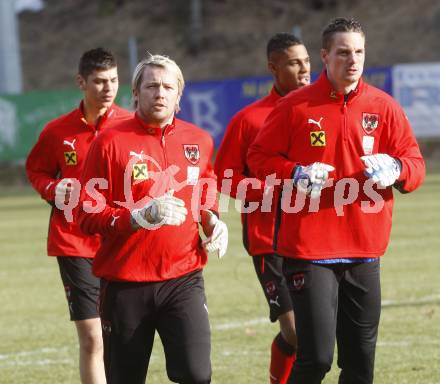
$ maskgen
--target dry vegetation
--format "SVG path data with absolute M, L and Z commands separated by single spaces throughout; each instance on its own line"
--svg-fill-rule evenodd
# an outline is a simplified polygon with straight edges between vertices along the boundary
M 114 51 L 119 59 L 121 81 L 128 84 L 130 75 L 127 44 L 129 36 L 136 36 L 139 58 L 146 51 L 168 54 L 180 63 L 188 80 L 202 80 L 266 74 L 264 52 L 267 39 L 275 32 L 291 31 L 294 26 L 299 26 L 312 57 L 314 70 L 319 70 L 320 31 L 327 21 L 336 16 L 353 16 L 361 21 L 367 34 L 367 66 L 391 65 L 397 63 L 438 61 L 440 57 L 440 3 L 436 0 L 372 0 L 368 1 L 354 0 L 202 0 L 202 28 L 198 47 L 191 46 L 189 22 L 191 0 L 154 1 L 149 0 L 45 0 L 46 8 L 38 14 L 24 13 L 20 16 L 20 28 L 25 90 L 64 88 L 72 86 L 78 58 L 84 50 L 98 46 L 105 46 Z

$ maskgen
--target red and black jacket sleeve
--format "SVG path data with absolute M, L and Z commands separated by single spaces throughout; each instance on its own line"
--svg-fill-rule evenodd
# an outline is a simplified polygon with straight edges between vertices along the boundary
M 290 128 L 293 123 L 291 108 L 285 99 L 280 101 L 269 115 L 262 128 L 253 142 L 250 146 L 247 156 L 247 162 L 251 170 L 255 173 L 258 178 L 263 179 L 267 176 L 275 173 L 276 178 L 282 180 L 291 178 L 293 169 L 298 164 L 288 159 L 289 148 L 291 140 L 290 139 L 292 133 Z
M 128 232 L 133 231 L 131 223 L 131 214 L 130 210 L 124 207 L 114 205 L 112 202 L 112 181 L 116 175 L 112 175 L 112 163 L 107 153 L 112 149 L 106 147 L 99 136 L 93 143 L 88 154 L 85 167 L 81 179 L 81 183 L 82 187 L 80 201 L 80 207 L 78 211 L 78 220 L 82 231 L 87 234 L 97 234 L 105 235 L 113 233 Z
M 54 148 L 53 140 L 54 140 L 51 130 L 50 125 L 47 125 L 41 133 L 37 142 L 32 149 L 27 157 L 25 166 L 28 179 L 34 188 L 40 195 L 45 200 L 51 203 L 55 200 L 55 190 L 57 183 L 61 180 L 58 176 L 60 172 L 59 165 L 56 156 L 53 156 L 48 152 L 49 148 Z
M 225 192 L 226 188 L 221 189 L 225 178 L 225 170 L 232 170 L 231 185 L 229 195 L 234 198 L 240 198 L 237 195 L 239 191 L 239 185 L 250 176 L 246 160 L 247 152 L 253 138 L 252 138 L 247 129 L 247 124 L 244 114 L 238 113 L 230 122 L 227 128 L 220 147 L 217 154 L 215 164 L 215 171 L 218 177 L 217 186 L 219 192 Z M 264 183 L 260 181 L 260 188 L 247 188 L 245 201 L 261 201 L 264 189 Z
M 387 140 L 382 140 L 381 143 L 384 147 L 379 149 L 379 153 L 385 153 L 398 159 L 402 165 L 400 177 L 395 185 L 398 190 L 403 193 L 411 192 L 417 188 L 423 183 L 426 173 L 424 161 L 417 142 L 407 117 L 401 107 L 393 100 L 391 112 L 388 114 L 389 124 L 387 124 L 388 132 L 385 133 L 389 136 Z

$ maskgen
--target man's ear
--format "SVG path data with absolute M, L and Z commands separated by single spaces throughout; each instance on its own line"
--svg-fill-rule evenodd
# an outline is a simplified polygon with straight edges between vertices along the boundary
M 133 89 L 132 92 L 132 99 L 136 108 L 137 105 L 138 103 L 138 91 L 135 89 Z
M 79 73 L 76 77 L 76 81 L 78 86 L 80 90 L 84 91 L 86 88 L 86 81 Z
M 277 75 L 276 74 L 276 67 L 274 63 L 270 61 L 269 61 L 267 65 L 268 70 L 270 71 L 273 76 Z
M 328 51 L 327 50 L 322 48 L 320 51 L 320 54 L 321 60 L 325 67 L 326 63 L 327 65 L 327 61 Z
M 176 102 L 175 111 L 176 114 L 181 110 L 180 105 L 181 95 L 179 95 Z

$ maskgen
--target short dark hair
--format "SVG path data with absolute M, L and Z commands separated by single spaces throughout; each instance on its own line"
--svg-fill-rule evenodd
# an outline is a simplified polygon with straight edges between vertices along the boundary
M 116 60 L 113 54 L 109 51 L 103 48 L 97 48 L 84 52 L 80 59 L 78 68 L 78 72 L 85 80 L 94 70 L 101 71 L 107 70 L 117 66 Z
M 365 35 L 359 22 L 352 18 L 349 19 L 345 18 L 336 18 L 330 22 L 324 29 L 322 33 L 322 48 L 328 50 L 330 47 L 331 41 L 334 35 L 339 32 L 356 32 L 360 34 L 365 37 Z
M 303 45 L 303 42 L 299 38 L 292 34 L 288 33 L 277 33 L 269 40 L 267 46 L 266 51 L 268 59 L 270 57 L 271 53 L 276 52 L 280 52 L 292 46 L 299 45 Z

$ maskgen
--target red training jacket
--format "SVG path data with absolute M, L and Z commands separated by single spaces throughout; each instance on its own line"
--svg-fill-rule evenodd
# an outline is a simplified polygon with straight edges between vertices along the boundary
M 75 256 L 93 258 L 100 244 L 99 236 L 87 236 L 83 234 L 75 221 L 68 223 L 63 212 L 54 206 L 56 184 L 63 178 L 74 178 L 79 179 L 83 169 L 87 153 L 92 142 L 98 133 L 108 126 L 112 122 L 127 118 L 131 113 L 115 105 L 109 108 L 99 121 L 97 127 L 87 124 L 83 114 L 83 102 L 74 110 L 53 120 L 46 125 L 42 131 L 37 142 L 28 155 L 26 163 L 26 170 L 29 181 L 41 197 L 53 206 L 50 218 L 47 246 L 48 256 Z
M 230 168 L 233 172 L 230 196 L 237 199 L 237 190 L 239 183 L 243 184 L 250 177 L 255 178 L 255 174 L 248 167 L 246 158 L 248 149 L 260 130 L 269 114 L 273 109 L 276 103 L 281 97 L 273 86 L 269 95 L 247 106 L 237 113 L 229 123 L 222 142 L 217 154 L 215 164 L 215 171 L 218 179 L 218 190 L 222 192 L 222 182 L 229 179 L 224 177 L 224 171 Z M 277 190 L 275 190 L 271 212 L 262 212 L 260 208 L 252 212 L 242 213 L 243 235 L 244 246 L 251 256 L 274 252 L 272 246 L 274 230 L 275 212 L 278 197 Z M 261 181 L 261 188 L 253 189 L 251 185 L 247 189 L 245 203 L 257 202 L 261 205 L 265 183 Z
M 217 201 L 216 180 L 211 163 L 214 142 L 207 132 L 191 124 L 178 119 L 162 129 L 147 125 L 136 115 L 132 119 L 125 121 L 100 135 L 91 147 L 82 179 L 82 185 L 94 178 L 101 178 L 106 181 L 95 190 L 90 186 L 83 189 L 79 217 L 81 228 L 88 234 L 100 233 L 103 237 L 102 245 L 94 260 L 93 271 L 95 275 L 113 281 L 161 281 L 178 277 L 202 268 L 207 263 L 207 255 L 202 247 L 199 233 L 198 216 L 201 208 L 217 210 Z M 141 208 L 153 197 L 159 197 L 171 189 L 175 191 L 174 195 L 184 201 L 188 212 L 185 222 L 179 226 L 163 226 L 155 230 L 139 229 L 133 231 L 131 223 L 131 211 L 135 208 Z M 195 187 L 202 178 L 206 183 L 202 189 Z M 86 208 L 89 203 L 96 209 L 92 210 Z
M 423 159 L 407 118 L 399 105 L 392 97 L 360 80 L 357 89 L 349 94 L 347 100 L 334 90 L 323 71 L 318 81 L 281 99 L 269 117 L 249 150 L 248 161 L 250 167 L 260 178 L 275 172 L 280 179 L 291 179 L 293 170 L 296 164 L 308 165 L 314 162 L 323 162 L 336 167 L 330 174 L 333 184 L 323 189 L 319 201 L 314 201 L 307 197 L 303 207 L 295 199 L 302 200 L 294 187 L 291 198 L 284 199 L 279 218 L 280 222 L 275 231 L 274 247 L 279 254 L 288 257 L 303 259 L 361 258 L 382 256 L 388 244 L 392 221 L 393 193 L 392 188 L 379 189 L 367 180 L 360 157 L 366 154 L 384 153 L 399 159 L 403 166 L 397 185 L 402 192 L 410 192 L 422 184 L 425 174 L 425 167 Z

